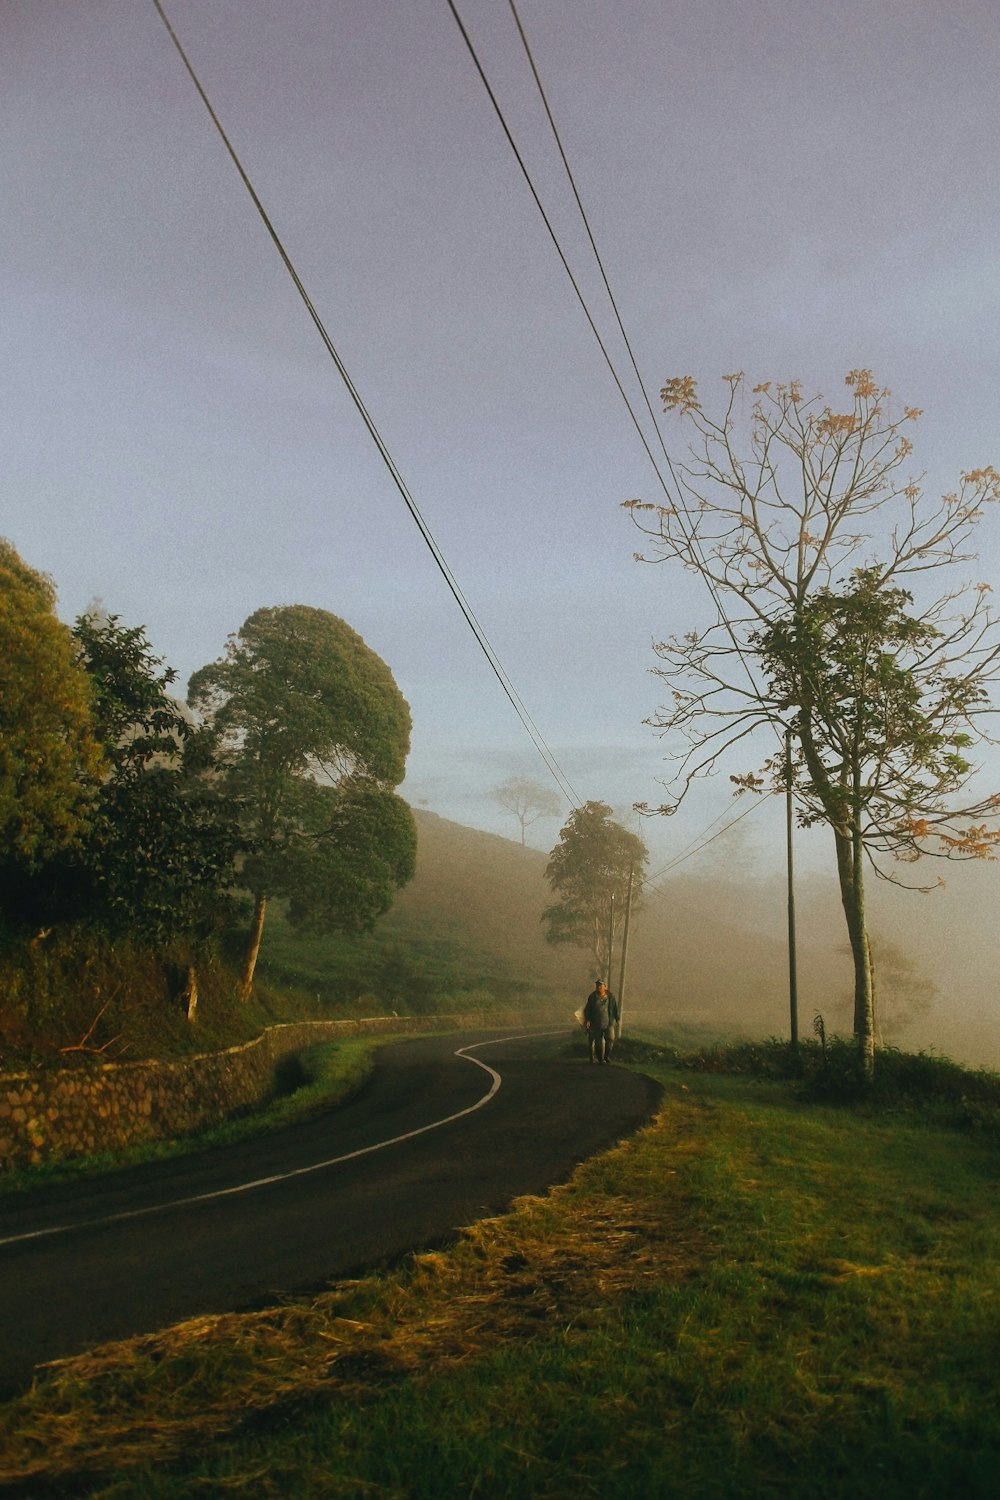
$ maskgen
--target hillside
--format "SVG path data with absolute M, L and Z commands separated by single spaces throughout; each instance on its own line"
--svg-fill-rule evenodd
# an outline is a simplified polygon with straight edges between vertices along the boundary
M 278 922 L 265 942 L 264 973 L 310 984 L 326 999 L 339 987 L 372 992 L 372 998 L 398 1008 L 431 1009 L 435 995 L 486 991 L 501 1003 L 530 999 L 566 1014 L 585 997 L 594 977 L 589 954 L 573 946 L 552 947 L 544 939 L 539 917 L 552 897 L 544 878 L 548 854 L 417 809 L 418 849 L 416 876 L 372 934 L 360 939 L 298 937 Z M 626 1002 L 631 1020 L 685 1019 L 729 1029 L 780 1029 L 787 1011 L 786 953 L 780 936 L 758 934 L 735 918 L 730 900 L 715 902 L 710 892 L 676 886 L 664 897 L 654 897 L 636 911 L 631 930 Z M 611 980 L 618 987 L 618 957 Z
M 566 1018 L 589 992 L 594 976 L 587 951 L 546 944 L 539 918 L 551 895 L 544 878 L 548 854 L 417 809 L 418 851 L 416 876 L 372 932 L 355 937 L 290 931 L 276 902 L 270 912 L 258 975 L 257 1005 L 249 1010 L 232 1002 L 232 977 L 224 963 L 203 965 L 197 1036 L 176 1001 L 177 977 L 148 956 L 106 943 L 93 951 L 53 937 L 6 967 L 0 1018 L 0 1056 L 9 1063 L 76 1043 L 101 1013 L 93 1046 L 117 1038 L 133 1057 L 231 1044 L 268 1020 L 303 1014 L 506 1012 Z M 786 893 L 782 874 L 753 859 L 719 856 L 714 867 L 695 867 L 648 894 L 633 916 L 626 990 L 626 1025 L 692 1025 L 721 1035 L 780 1036 L 788 1033 Z M 967 1064 L 995 1068 L 1000 1060 L 1000 1036 L 992 937 L 997 891 L 997 864 L 949 865 L 929 862 L 905 872 L 930 883 L 942 872 L 948 883 L 925 895 L 872 881 L 868 900 L 877 974 L 877 1014 L 884 1042 L 941 1052 Z M 830 1034 L 851 1032 L 852 970 L 833 871 L 800 877 L 797 886 L 800 1033 L 807 1037 L 819 1012 Z M 230 961 L 237 964 L 243 935 L 234 933 Z M 620 985 L 617 955 L 610 980 Z
M 266 938 L 262 972 L 276 981 L 293 979 L 332 1003 L 342 999 L 379 1008 L 429 1011 L 444 1003 L 481 1009 L 494 1003 L 541 1006 L 544 1012 L 564 1015 L 582 1000 L 594 977 L 587 952 L 545 943 L 539 918 L 551 895 L 543 877 L 548 854 L 415 808 L 418 836 L 417 874 L 372 934 L 354 939 L 292 935 L 277 916 Z M 689 1022 L 727 1033 L 788 1034 L 786 891 L 783 875 L 746 858 L 721 858 L 714 868 L 676 877 L 646 898 L 632 920 L 626 995 L 627 1019 L 651 1024 Z M 1000 1057 L 1000 1019 L 996 1016 L 991 934 L 998 871 L 995 864 L 945 865 L 929 863 L 907 872 L 932 881 L 943 871 L 948 884 L 925 895 L 872 881 L 869 913 L 878 969 L 878 1006 L 884 1041 L 933 1049 L 975 1065 L 995 1066 Z M 851 1030 L 852 971 L 833 869 L 797 881 L 800 1032 L 810 1036 L 814 1016 L 821 1011 L 830 1033 Z M 618 957 L 611 980 L 618 987 Z

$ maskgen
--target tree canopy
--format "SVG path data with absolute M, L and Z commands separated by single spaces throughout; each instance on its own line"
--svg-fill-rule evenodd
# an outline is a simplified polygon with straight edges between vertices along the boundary
M 597 971 L 608 975 L 611 960 L 610 947 L 624 920 L 626 896 L 632 874 L 633 903 L 638 903 L 649 853 L 642 839 L 612 820 L 610 806 L 600 801 L 590 801 L 572 810 L 549 857 L 545 876 L 557 899 L 544 910 L 541 918 L 547 940 L 553 943 L 575 943 L 590 950 Z
M 935 622 L 932 612 L 913 613 L 913 594 L 885 583 L 878 566 L 858 569 L 839 588 L 819 587 L 797 610 L 783 612 L 750 637 L 767 676 L 770 699 L 793 733 L 800 752 L 795 777 L 803 824 L 820 821 L 845 831 L 856 825 L 869 854 L 886 853 L 912 859 L 928 853 L 947 853 L 971 841 L 957 823 L 952 798 L 963 789 L 973 768 L 968 756 L 974 719 L 989 706 L 988 688 L 1000 668 L 1000 645 L 989 632 L 983 637 L 978 599 L 967 617 L 947 628 Z M 988 814 L 997 801 L 990 797 L 972 810 Z
M 243 980 L 243 995 L 249 995 L 269 897 L 287 897 L 292 921 L 351 929 L 367 926 L 390 905 L 395 889 L 413 876 L 416 836 L 410 809 L 392 790 L 403 778 L 410 733 L 410 711 L 388 667 L 344 621 L 323 610 L 302 605 L 259 609 L 229 640 L 224 657 L 194 673 L 189 686 L 189 704 L 203 715 L 226 783 L 239 809 L 248 849 L 243 875 L 256 900 Z
M 83 663 L 93 683 L 95 729 L 104 749 L 106 770 L 96 797 L 92 825 L 84 845 L 71 862 L 87 914 L 112 930 L 126 932 L 159 946 L 179 935 L 206 937 L 229 912 L 235 859 L 241 841 L 233 812 L 186 716 L 166 692 L 177 674 L 152 652 L 144 627 L 125 627 L 117 616 L 93 613 L 82 616 L 73 627 Z
M 512 814 L 519 824 L 522 847 L 526 842 L 526 829 L 543 818 L 556 817 L 560 814 L 562 803 L 559 796 L 554 790 L 526 777 L 511 777 L 494 789 L 493 795 L 503 810 Z
M 191 728 L 177 703 L 170 699 L 166 690 L 176 679 L 176 672 L 154 655 L 143 626 L 125 627 L 119 617 L 94 607 L 75 620 L 72 633 L 91 684 L 92 718 L 95 732 L 104 747 L 105 757 L 120 768 L 138 768 L 157 757 L 174 757 L 180 752 Z
M 0 539 L 0 843 L 4 859 L 30 869 L 79 842 L 87 826 L 102 762 L 92 723 L 90 685 L 78 661 L 72 635 L 55 615 L 55 591 L 47 579 L 27 566 L 8 542 Z

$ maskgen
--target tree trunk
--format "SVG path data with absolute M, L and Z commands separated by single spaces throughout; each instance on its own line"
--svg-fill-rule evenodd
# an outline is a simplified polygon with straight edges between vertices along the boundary
M 863 874 L 863 847 L 859 834 L 849 836 L 834 828 L 841 897 L 848 928 L 855 975 L 854 1000 L 854 1033 L 858 1048 L 858 1064 L 861 1081 L 866 1085 L 871 1083 L 874 1073 L 874 978 L 865 912 Z
M 255 970 L 260 948 L 266 913 L 267 897 L 265 893 L 259 891 L 256 896 L 254 915 L 250 930 L 243 974 L 240 989 L 240 1001 L 246 1004 L 252 990 Z
M 186 1018 L 189 1023 L 195 1023 L 198 1001 L 198 987 L 196 970 L 194 964 L 188 964 L 186 972 L 186 980 L 182 998 L 186 1003 Z
M 817 750 L 812 725 L 812 702 L 805 698 L 799 721 L 799 741 L 808 771 L 834 833 L 841 899 L 847 923 L 855 974 L 854 1001 L 854 1033 L 857 1044 L 859 1078 L 864 1086 L 870 1084 L 874 1076 L 874 979 L 864 902 L 861 775 L 857 761 L 848 767 L 849 781 L 832 781 Z

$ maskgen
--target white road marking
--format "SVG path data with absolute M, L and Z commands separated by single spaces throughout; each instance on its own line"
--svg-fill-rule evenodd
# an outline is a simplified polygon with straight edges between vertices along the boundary
M 0 1239 L 0 1247 L 16 1244 L 86 1228 L 99 1227 L 156 1213 L 172 1208 L 206 1202 L 252 1191 L 259 1188 L 326 1169 L 404 1142 L 451 1123 L 475 1112 L 490 1102 L 499 1091 L 502 1081 L 501 1075 L 486 1063 L 468 1054 L 485 1046 L 564 1033 L 564 1027 L 557 1031 L 535 1032 L 493 1038 L 455 1050 L 455 1055 L 473 1063 L 488 1073 L 493 1080 L 488 1091 L 474 1104 L 446 1117 L 396 1136 L 330 1159 L 264 1177 L 230 1187 L 183 1197 L 102 1217 L 49 1227 Z

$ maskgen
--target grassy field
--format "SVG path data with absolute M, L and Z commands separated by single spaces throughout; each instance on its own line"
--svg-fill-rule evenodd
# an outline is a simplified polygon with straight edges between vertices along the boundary
M 418 1256 L 394 1273 L 338 1285 L 319 1298 L 249 1315 L 206 1318 L 57 1365 L 0 1412 L 0 1479 L 6 1493 L 160 1497 L 193 1495 L 446 1497 L 585 1496 L 994 1496 L 1000 1460 L 998 1384 L 1000 1173 L 993 1134 L 942 1125 L 901 1104 L 879 1108 L 804 1102 L 799 1082 L 702 1070 L 647 1046 L 641 1066 L 663 1079 L 667 1094 L 656 1122 L 543 1198 L 520 1200 L 508 1215 L 476 1225 L 450 1250 Z

